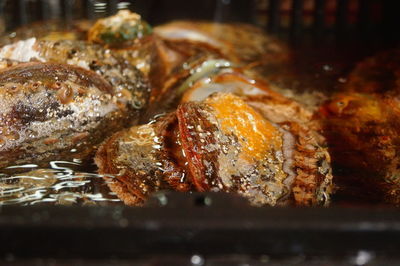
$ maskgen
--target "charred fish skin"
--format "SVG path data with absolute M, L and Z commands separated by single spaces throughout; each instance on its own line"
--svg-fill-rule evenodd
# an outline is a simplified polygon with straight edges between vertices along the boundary
M 42 165 L 50 161 L 59 159 L 68 160 L 76 159 L 85 160 L 92 154 L 98 144 L 113 132 L 124 127 L 137 119 L 136 109 L 129 104 L 130 97 L 119 93 L 105 79 L 93 72 L 67 64 L 32 62 L 30 63 L 22 63 L 12 67 L 6 68 L 0 71 L 0 104 L 1 108 L 0 121 L 0 168 L 18 164 L 33 163 Z

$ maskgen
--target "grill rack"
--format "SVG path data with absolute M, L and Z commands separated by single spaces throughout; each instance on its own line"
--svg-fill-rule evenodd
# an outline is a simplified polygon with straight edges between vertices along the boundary
M 222 194 L 194 194 L 186 195 L 170 193 L 165 196 L 168 204 L 160 204 L 157 197 L 145 208 L 111 207 L 62 207 L 56 206 L 0 207 L 0 264 L 52 264 L 61 265 L 90 263 L 97 265 L 128 264 L 132 262 L 143 264 L 174 265 L 228 265 L 239 262 L 255 265 L 322 265 L 363 265 L 363 258 L 366 265 L 399 265 L 400 257 L 398 250 L 400 243 L 400 216 L 398 209 L 361 207 L 357 208 L 301 209 L 266 208 L 251 208 L 240 199 Z M 212 19 L 218 21 L 239 21 L 256 23 L 273 33 L 289 37 L 293 40 L 303 40 L 307 35 L 317 39 L 335 36 L 334 41 L 341 40 L 345 42 L 363 37 L 361 41 L 377 39 L 387 44 L 399 41 L 398 26 L 398 1 L 359 0 L 356 19 L 352 22 L 348 21 L 350 0 L 335 0 L 337 8 L 328 12 L 326 8 L 328 0 L 314 0 L 314 10 L 307 16 L 312 17 L 312 24 L 307 22 L 303 7 L 308 0 L 296 0 L 288 1 L 290 9 L 282 10 L 284 0 L 269 0 L 264 7 L 257 1 L 220 0 L 216 1 L 206 0 L 195 2 L 199 7 L 193 8 L 193 2 L 181 0 L 174 1 L 184 12 L 175 9 L 168 0 L 130 1 L 129 8 L 142 14 L 150 23 L 155 24 L 178 18 Z M 62 18 L 66 22 L 81 18 L 93 19 L 115 13 L 125 1 L 43 0 L 0 1 L 0 12 L 3 16 L 6 30 L 44 19 Z M 333 24 L 326 23 L 328 15 L 334 17 Z M 378 7 L 378 17 L 371 11 Z M 266 16 L 266 20 L 259 19 L 259 14 Z M 205 10 L 219 10 L 206 14 Z
M 0 207 L 0 264 L 9 265 L 133 265 L 204 265 L 393 265 L 400 265 L 400 256 L 398 249 L 400 242 L 400 212 L 396 209 L 384 207 L 366 208 L 267 208 L 249 207 L 245 200 L 236 196 L 219 193 L 193 193 L 189 195 L 177 192 L 156 195 L 145 207 L 112 206 L 106 207 L 83 207 L 75 208 L 59 206 Z
M 95 19 L 101 17 L 114 14 L 121 8 L 127 8 L 139 13 L 152 24 L 156 24 L 180 18 L 213 20 L 219 22 L 232 21 L 249 22 L 264 27 L 267 31 L 275 33 L 283 32 L 289 32 L 293 35 L 300 35 L 305 32 L 310 32 L 316 35 L 331 31 L 342 33 L 348 31 L 363 33 L 367 35 L 378 32 L 387 37 L 398 39 L 396 29 L 399 24 L 399 17 L 397 13 L 399 5 L 398 1 L 386 0 L 248 0 L 204 0 L 195 2 L 182 0 L 169 1 L 165 0 L 138 0 L 134 1 L 108 0 L 28 0 L 6 1 L 2 0 L 0 4 L 0 14 L 5 18 L 4 22 L 7 30 L 36 21 L 51 19 L 62 19 L 68 21 L 83 18 Z

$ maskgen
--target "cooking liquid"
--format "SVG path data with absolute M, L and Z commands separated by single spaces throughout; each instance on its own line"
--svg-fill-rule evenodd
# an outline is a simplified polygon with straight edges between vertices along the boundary
M 30 205 L 47 203 L 59 205 L 70 205 L 74 204 L 85 205 L 101 205 L 119 203 L 120 201 L 116 195 L 110 191 L 101 175 L 96 174 L 96 169 L 94 165 L 85 164 L 78 161 L 53 161 L 49 163 L 48 168 L 39 168 L 34 164 L 30 164 L 13 166 L 0 170 L 0 205 Z
M 83 163 L 76 161 L 65 161 L 61 159 L 50 163 L 47 168 L 39 168 L 34 164 L 12 166 L 0 170 L 0 205 L 32 205 L 45 203 L 67 205 L 75 204 L 82 205 L 98 205 L 123 204 L 114 193 L 110 191 L 102 176 L 96 173 L 97 167 L 92 163 Z M 312 45 L 307 44 L 293 47 L 293 58 L 291 65 L 286 65 L 271 71 L 264 73 L 266 78 L 283 90 L 279 91 L 289 97 L 306 103 L 310 103 L 308 107 L 313 110 L 330 95 L 339 89 L 346 81 L 346 77 L 357 62 L 381 49 L 379 46 L 354 44 L 353 46 L 320 45 Z M 333 166 L 334 175 L 341 175 L 346 173 L 346 169 L 339 169 Z M 336 199 L 336 203 L 347 204 L 351 199 L 341 199 L 339 195 Z

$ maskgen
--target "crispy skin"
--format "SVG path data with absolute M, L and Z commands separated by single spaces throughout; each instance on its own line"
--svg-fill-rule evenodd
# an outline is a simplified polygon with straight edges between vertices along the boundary
M 58 160 L 87 159 L 101 141 L 112 133 L 137 120 L 137 114 L 130 103 L 131 98 L 118 93 L 104 78 L 91 71 L 65 64 L 31 62 L 33 63 L 22 63 L 16 66 L 3 69 L 0 73 L 0 104 L 1 108 L 0 119 L 0 168 L 16 164 L 33 163 L 42 165 L 52 160 Z

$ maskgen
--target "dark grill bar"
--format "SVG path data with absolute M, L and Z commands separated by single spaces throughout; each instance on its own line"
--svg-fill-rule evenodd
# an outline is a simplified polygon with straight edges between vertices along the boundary
M 303 25 L 303 3 L 304 5 L 303 0 L 293 0 L 292 4 L 291 17 L 291 28 L 292 34 L 296 35 L 300 33 L 302 29 Z
M 19 23 L 21 25 L 25 24 L 29 22 L 27 8 L 28 3 L 27 1 L 19 0 L 18 3 L 18 7 L 19 11 L 18 13 L 19 19 L 18 17 Z
M 277 32 L 279 28 L 280 24 L 280 1 L 278 0 L 270 0 L 269 3 L 268 16 L 269 14 L 268 21 L 268 28 L 270 32 Z
M 189 196 L 173 193 L 168 195 L 168 204 L 162 207 L 150 206 L 143 208 L 131 208 L 120 206 L 101 208 L 77 208 L 72 210 L 67 207 L 5 207 L 1 208 L 0 231 L 0 261 L 9 259 L 8 254 L 13 254 L 14 259 L 31 261 L 36 258 L 61 262 L 78 259 L 85 261 L 96 259 L 103 263 L 114 260 L 133 261 L 159 259 L 158 264 L 167 258 L 190 266 L 190 258 L 195 255 L 200 256 L 208 263 L 219 261 L 227 263 L 231 257 L 257 265 L 264 265 L 265 259 L 272 263 L 289 263 L 291 259 L 297 261 L 296 265 L 363 265 L 355 263 L 360 256 L 367 256 L 368 265 L 394 265 L 399 262 L 398 248 L 400 244 L 400 213 L 395 209 L 380 208 L 366 209 L 311 208 L 307 209 L 264 208 L 248 208 L 243 200 L 221 194 L 193 194 Z M 207 205 L 199 204 L 204 197 L 213 203 Z M 241 215 L 236 215 L 239 208 Z
M 348 24 L 348 19 L 349 13 L 348 15 L 349 9 L 348 11 L 349 5 L 348 7 L 349 1 L 345 0 L 338 0 L 336 6 L 337 4 L 336 11 L 336 27 L 339 32 L 343 32 L 346 28 Z
M 246 22 L 253 21 L 266 28 L 269 32 L 278 33 L 287 31 L 285 24 L 290 26 L 290 32 L 298 35 L 305 32 L 318 34 L 325 31 L 329 31 L 333 28 L 340 32 L 351 30 L 355 31 L 359 30 L 380 32 L 383 28 L 388 32 L 395 27 L 398 17 L 395 11 L 396 4 L 389 0 L 365 0 L 359 1 L 353 0 L 253 0 L 243 5 L 240 0 L 221 1 L 211 0 L 201 1 L 188 5 L 188 14 L 180 13 L 167 1 L 162 0 L 157 2 L 140 0 L 136 1 L 102 0 L 67 0 L 63 1 L 45 0 L 33 0 L 27 1 L 20 0 L 16 1 L 7 1 L 6 5 L 0 6 L 7 19 L 6 25 L 13 27 L 44 19 L 61 18 L 68 21 L 85 17 L 94 19 L 100 16 L 115 14 L 120 7 L 127 7 L 134 11 L 140 12 L 148 21 L 160 23 L 173 19 L 167 14 L 172 14 L 176 17 L 190 19 L 192 11 L 196 9 L 204 10 L 213 6 L 218 14 L 208 14 L 207 17 L 225 21 L 242 21 Z M 150 14 L 149 10 L 155 10 L 154 6 L 162 6 L 164 12 L 158 12 L 156 16 Z M 312 17 L 312 23 L 305 23 L 305 16 Z M 72 9 L 76 11 L 78 6 L 82 13 L 72 13 Z M 54 8 L 57 3 L 61 4 L 59 8 Z M 305 10 L 306 5 L 313 8 Z M 258 15 L 266 19 L 257 19 Z M 285 19 L 291 20 L 288 25 Z M 237 8 L 241 10 L 236 12 Z
M 317 34 L 320 34 L 322 31 L 324 27 L 325 23 L 325 0 L 315 0 L 315 6 L 314 19 L 314 23 L 313 27 Z

